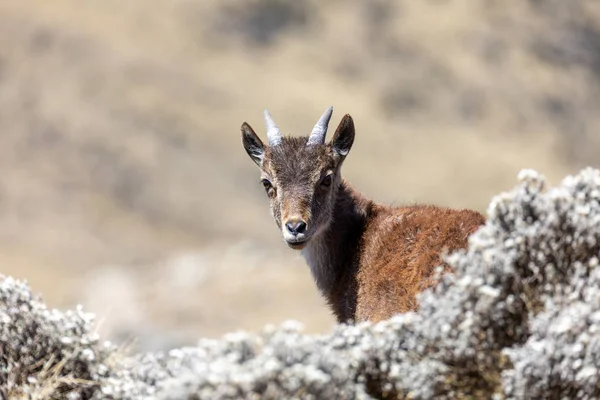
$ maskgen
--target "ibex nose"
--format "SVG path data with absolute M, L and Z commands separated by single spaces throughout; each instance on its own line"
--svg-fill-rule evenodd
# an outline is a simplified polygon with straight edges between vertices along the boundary
M 306 231 L 307 225 L 304 221 L 296 219 L 292 219 L 287 221 L 285 225 L 288 232 L 294 235 L 302 234 Z

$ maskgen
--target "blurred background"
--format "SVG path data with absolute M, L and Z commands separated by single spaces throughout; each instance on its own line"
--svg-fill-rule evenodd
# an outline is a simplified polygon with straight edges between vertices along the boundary
M 422 0 L 331 0 L 138 0 L 0 0 L 0 273 L 27 279 L 51 306 L 65 308 L 80 304 L 98 314 L 100 333 L 117 342 L 134 340 L 139 349 L 153 350 L 195 343 L 198 337 L 215 337 L 238 328 L 256 331 L 265 324 L 297 318 L 309 332 L 326 332 L 334 323 L 299 254 L 287 248 L 271 218 L 258 171 L 241 146 L 239 127 L 246 120 L 264 137 L 262 110 L 268 107 L 284 133 L 307 134 L 327 106 L 334 105 L 333 127 L 346 112 L 355 118 L 357 138 L 344 167 L 345 177 L 358 189 L 378 201 L 399 204 L 421 201 L 485 211 L 492 196 L 514 186 L 519 169 L 531 167 L 545 174 L 551 185 L 584 166 L 600 165 L 600 3 L 595 0 Z

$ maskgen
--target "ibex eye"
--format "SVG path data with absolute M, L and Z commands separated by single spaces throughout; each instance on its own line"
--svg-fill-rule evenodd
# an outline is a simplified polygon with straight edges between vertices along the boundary
M 268 194 L 273 188 L 273 187 L 270 181 L 266 179 L 262 179 L 261 182 L 262 183 L 264 187 Z
M 332 181 L 332 174 L 328 174 L 330 175 L 327 175 L 322 179 L 321 184 L 323 186 L 328 187 L 331 185 Z

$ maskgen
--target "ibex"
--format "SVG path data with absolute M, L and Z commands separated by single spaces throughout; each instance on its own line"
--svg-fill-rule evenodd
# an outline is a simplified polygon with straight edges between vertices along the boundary
M 330 106 L 320 118 L 308 137 L 283 137 L 267 109 L 264 114 L 269 145 L 265 145 L 246 121 L 241 126 L 243 146 L 248 154 L 261 170 L 261 181 L 270 202 L 271 212 L 288 246 L 301 251 L 309 266 L 317 286 L 328 302 L 339 322 L 379 321 L 400 313 L 418 309 L 416 295 L 425 288 L 435 284 L 434 275 L 435 267 L 442 265 L 445 272 L 452 271 L 442 258 L 442 253 L 467 247 L 467 237 L 486 221 L 477 211 L 445 208 L 429 205 L 414 205 L 402 207 L 390 207 L 376 203 L 357 192 L 341 176 L 341 167 L 353 144 L 355 133 L 354 120 L 348 114 L 343 117 L 330 143 L 325 143 L 325 136 L 333 110 Z

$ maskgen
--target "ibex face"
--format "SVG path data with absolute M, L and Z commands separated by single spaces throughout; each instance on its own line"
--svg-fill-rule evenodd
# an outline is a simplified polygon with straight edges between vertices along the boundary
M 261 169 L 261 182 L 265 189 L 270 202 L 271 212 L 287 244 L 294 249 L 302 249 L 312 238 L 317 236 L 329 226 L 338 188 L 341 181 L 340 171 L 343 160 L 351 148 L 354 138 L 354 124 L 350 115 L 345 115 L 338 127 L 330 143 L 325 143 L 325 136 L 333 108 L 329 107 L 318 121 L 309 137 L 283 137 L 267 110 L 265 110 L 265 121 L 267 129 L 268 145 L 264 144 L 247 122 L 242 124 L 242 142 L 247 153 Z

